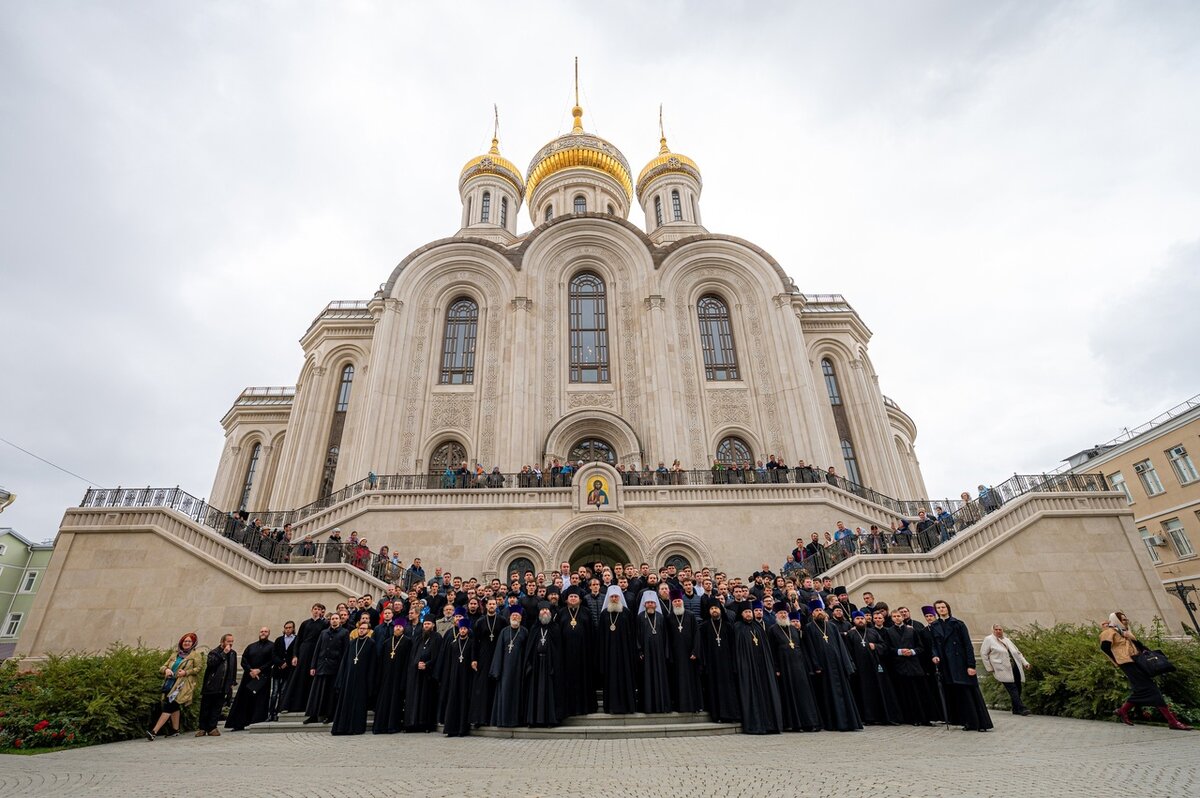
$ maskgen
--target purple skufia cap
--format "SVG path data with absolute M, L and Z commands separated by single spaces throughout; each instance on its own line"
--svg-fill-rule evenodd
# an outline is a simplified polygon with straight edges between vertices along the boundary
M 676 599 L 682 600 L 684 597 L 683 592 L 680 588 L 672 587 L 670 590 L 670 597 L 671 601 L 678 600 Z
M 393 619 L 393 625 L 397 627 L 406 628 L 407 626 L 407 620 L 403 617 L 398 616 Z
M 934 607 L 930 605 L 922 606 L 922 613 L 925 615 L 936 615 L 936 611 Z
M 509 616 L 515 615 L 519 617 L 523 617 L 523 612 L 521 608 L 517 607 L 510 608 Z

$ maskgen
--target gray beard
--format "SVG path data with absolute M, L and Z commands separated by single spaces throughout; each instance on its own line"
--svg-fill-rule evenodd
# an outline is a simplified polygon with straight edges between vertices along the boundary
M 673 611 L 676 616 L 683 616 L 685 609 L 684 607 L 673 607 Z

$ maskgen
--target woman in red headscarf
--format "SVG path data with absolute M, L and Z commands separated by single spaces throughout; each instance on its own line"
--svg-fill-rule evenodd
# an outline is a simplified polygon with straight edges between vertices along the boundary
M 202 668 L 202 661 L 197 646 L 197 635 L 192 631 L 182 636 L 178 642 L 176 651 L 159 670 L 164 677 L 161 689 L 162 695 L 162 712 L 152 729 L 146 731 L 147 740 L 154 741 L 165 723 L 170 720 L 171 730 L 166 736 L 170 737 L 179 734 L 181 708 L 191 703 L 193 696 L 197 676 Z

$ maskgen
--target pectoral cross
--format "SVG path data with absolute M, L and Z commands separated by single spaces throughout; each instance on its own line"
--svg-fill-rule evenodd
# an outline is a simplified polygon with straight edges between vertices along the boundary
M 756 635 L 752 633 L 752 641 L 755 646 L 758 646 L 758 639 Z
M 358 656 L 355 656 L 353 660 L 353 664 L 357 665 L 359 660 Z
M 576 619 L 572 618 L 570 622 L 570 627 L 574 629 L 577 625 Z
M 464 660 L 462 655 L 460 654 L 459 658 L 458 656 L 458 661 L 459 663 L 463 663 Z
M 507 646 L 507 653 L 511 654 L 513 650 L 514 642 L 515 641 L 511 640 Z
M 395 657 L 395 650 L 393 649 L 390 653 L 390 659 L 394 659 Z

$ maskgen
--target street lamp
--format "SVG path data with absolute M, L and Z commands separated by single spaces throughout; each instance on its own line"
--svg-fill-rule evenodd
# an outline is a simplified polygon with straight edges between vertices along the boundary
M 1194 612 L 1196 608 L 1195 602 L 1189 600 L 1189 595 L 1197 591 L 1197 587 L 1193 585 L 1176 582 L 1166 590 L 1175 595 L 1183 604 L 1188 613 L 1192 623 L 1192 635 L 1200 635 L 1200 626 L 1197 625 L 1197 620 Z

